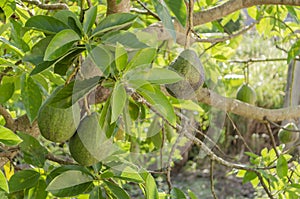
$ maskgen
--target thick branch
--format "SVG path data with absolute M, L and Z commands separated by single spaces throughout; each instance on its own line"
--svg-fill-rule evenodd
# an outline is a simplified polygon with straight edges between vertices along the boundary
M 48 10 L 67 10 L 69 9 L 67 5 L 64 3 L 48 4 L 42 4 L 40 1 L 36 0 L 21 0 L 24 2 L 35 5 L 41 9 Z
M 230 112 L 244 117 L 263 121 L 266 118 L 274 122 L 281 121 L 288 119 L 300 118 L 300 106 L 292 107 L 277 109 L 266 109 L 262 108 L 242 102 L 238 100 L 224 97 L 206 88 L 200 88 L 196 93 L 196 97 L 198 101 L 227 112 Z
M 285 5 L 296 6 L 300 6 L 300 0 L 229 0 L 229 1 L 225 3 L 220 5 L 194 14 L 194 25 L 199 25 L 214 21 L 230 14 L 236 11 L 253 6 L 260 5 Z
M 6 109 L 7 108 L 4 108 L 1 104 L 0 106 L 0 115 L 2 115 L 6 123 L 5 126 L 10 129 L 12 129 L 14 125 L 14 120 L 11 115 Z

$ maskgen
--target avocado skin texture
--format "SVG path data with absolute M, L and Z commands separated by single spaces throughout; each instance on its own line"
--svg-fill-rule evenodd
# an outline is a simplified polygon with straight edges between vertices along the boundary
M 40 109 L 38 115 L 37 120 L 40 132 L 43 137 L 50 141 L 55 142 L 61 143 L 66 141 L 70 139 L 75 133 L 80 121 L 80 107 L 78 103 L 76 103 L 70 107 L 65 109 L 55 107 L 48 105 L 56 94 L 58 92 L 64 87 L 60 85 L 48 98 L 43 104 Z
M 190 99 L 194 97 L 195 97 L 195 91 L 200 87 L 203 85 L 205 78 L 204 70 L 202 65 L 197 55 L 193 50 L 187 49 L 180 53 L 180 54 L 176 59 L 169 67 L 169 69 L 174 71 L 178 73 L 178 74 L 184 78 L 180 81 L 172 84 L 167 84 L 166 87 L 168 93 L 174 97 L 182 99 Z
M 107 138 L 105 133 L 102 129 L 99 123 L 99 114 L 94 111 L 91 115 L 87 115 L 81 122 L 76 132 L 69 142 L 69 150 L 71 154 L 75 161 L 82 165 L 86 166 L 90 166 L 95 164 L 100 161 L 102 161 L 106 158 L 110 156 L 114 151 L 114 146 L 113 148 L 112 140 Z
M 254 105 L 256 101 L 256 93 L 254 89 L 248 84 L 244 84 L 240 86 L 237 91 L 237 95 L 236 98 L 241 101 Z

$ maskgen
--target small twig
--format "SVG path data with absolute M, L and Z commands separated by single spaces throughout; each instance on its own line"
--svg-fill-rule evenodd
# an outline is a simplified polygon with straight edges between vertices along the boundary
M 40 1 L 36 0 L 22 0 L 22 1 L 30 4 L 35 5 L 41 9 L 48 10 L 67 10 L 70 8 L 66 5 L 68 4 L 63 3 L 49 4 L 42 4 Z
M 52 154 L 47 154 L 46 157 L 46 159 L 50 160 L 54 162 L 56 162 L 60 164 L 67 165 L 72 165 L 76 163 L 71 160 L 65 159 L 61 159 L 56 157 Z
M 91 8 L 93 6 L 91 0 L 87 0 L 88 7 Z
M 163 164 L 163 149 L 165 141 L 165 132 L 164 123 L 162 120 L 162 141 L 161 142 L 162 146 L 161 144 L 160 155 L 160 164 L 161 170 L 162 172 Z
M 213 175 L 214 169 L 214 162 L 212 159 L 210 162 L 210 184 L 211 192 L 213 196 L 214 199 L 217 199 L 218 198 L 215 191 L 214 186 L 214 182 L 212 181 L 214 181 L 213 177 L 214 173 Z
M 199 37 L 201 36 L 197 36 L 197 38 L 195 38 L 196 43 L 197 42 L 208 43 L 217 43 L 226 41 L 241 35 L 253 28 L 259 21 L 259 20 L 255 22 L 250 25 L 245 27 L 239 31 L 233 34 L 219 38 L 211 38 L 203 39 Z
M 186 27 L 185 42 L 185 49 L 188 49 L 190 47 L 191 43 L 190 39 L 191 31 L 193 28 L 193 14 L 194 2 L 195 1 L 191 0 L 189 1 L 188 2 L 188 18 Z
M 265 116 L 264 120 L 278 128 L 288 131 L 295 132 L 300 132 L 300 130 L 290 129 L 284 127 L 280 125 L 279 125 L 276 123 L 270 120 L 266 117 Z
M 250 147 L 247 143 L 246 141 L 237 127 L 234 122 L 231 118 L 229 114 L 227 113 L 226 113 L 228 118 L 230 121 L 233 127 L 236 131 L 240 139 L 241 139 L 248 150 L 253 153 L 252 149 Z
M 158 20 L 160 20 L 159 16 L 151 10 L 147 8 L 147 7 L 144 3 L 139 0 L 136 0 L 138 4 L 142 6 L 147 12 L 147 14 L 151 15 L 152 16 Z
M 269 197 L 271 199 L 273 199 L 273 196 L 270 192 L 261 175 L 258 171 L 255 171 L 256 175 L 257 175 L 259 180 L 265 191 Z
M 230 60 L 227 62 L 232 63 L 236 63 L 245 64 L 250 63 L 265 62 L 270 62 L 285 61 L 288 59 L 286 58 L 260 58 L 254 59 L 256 58 L 249 58 L 251 59 L 243 60 Z M 299 57 L 298 59 L 294 59 L 296 60 L 300 60 Z
M 265 125 L 267 129 L 267 131 L 270 137 L 272 146 L 276 154 L 277 158 L 279 158 L 279 152 L 277 151 L 276 144 L 272 131 L 269 123 L 265 123 Z

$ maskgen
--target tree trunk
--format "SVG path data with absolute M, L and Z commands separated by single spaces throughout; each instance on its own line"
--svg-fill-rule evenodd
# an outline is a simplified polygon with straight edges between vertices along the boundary
M 107 15 L 111 14 L 118 13 L 130 12 L 130 6 L 131 8 L 130 1 L 131 0 L 121 0 L 118 4 L 117 0 L 107 0 L 107 13 L 106 13 Z

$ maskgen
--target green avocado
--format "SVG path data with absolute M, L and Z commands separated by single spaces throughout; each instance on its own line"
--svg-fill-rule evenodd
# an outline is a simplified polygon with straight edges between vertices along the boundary
M 90 115 L 86 116 L 81 122 L 76 132 L 69 142 L 69 150 L 71 154 L 75 161 L 82 165 L 86 166 L 90 166 L 98 162 L 103 160 L 108 157 L 113 153 L 113 148 L 111 139 L 106 138 L 106 134 L 102 129 L 99 124 L 99 114 L 95 112 Z
M 257 96 L 256 98 L 256 93 L 254 89 L 248 84 L 244 84 L 242 85 L 238 88 L 236 98 L 241 101 L 251 104 L 255 104 L 256 100 Z
M 194 97 L 194 94 L 197 89 L 203 85 L 205 78 L 204 70 L 202 65 L 197 55 L 193 50 L 187 49 L 180 53 L 180 54 L 176 59 L 169 67 L 169 69 L 174 71 L 178 73 L 178 74 L 184 78 L 180 81 L 172 84 L 168 84 L 167 83 L 166 88 L 169 94 L 177 98 L 186 99 L 190 99 Z
M 48 105 L 56 94 L 58 92 L 64 87 L 62 85 L 55 90 L 43 104 L 40 108 L 37 119 L 38 125 L 42 136 L 51 141 L 56 142 L 60 142 L 58 143 L 64 142 L 71 138 L 75 133 L 80 121 L 80 107 L 78 103 L 76 103 L 72 106 L 66 109 L 58 108 Z
M 286 130 L 287 129 L 294 130 L 298 130 L 297 126 L 293 123 L 291 122 L 287 124 L 284 127 L 285 129 L 280 129 L 278 133 L 278 138 L 281 143 L 286 144 L 288 143 L 297 141 L 299 137 L 299 133 L 297 132 L 290 131 Z

